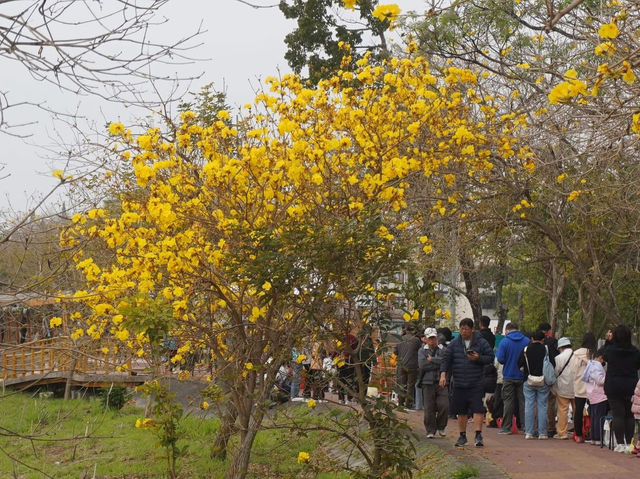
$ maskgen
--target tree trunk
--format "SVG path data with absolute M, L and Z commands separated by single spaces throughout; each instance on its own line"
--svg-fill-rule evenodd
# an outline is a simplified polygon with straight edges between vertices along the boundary
M 517 295 L 518 309 L 518 324 L 521 325 L 524 319 L 524 310 L 523 295 L 522 291 L 518 291 Z
M 480 319 L 482 315 L 482 308 L 478 285 L 477 271 L 475 270 L 475 266 L 472 261 L 465 252 L 461 249 L 459 253 L 459 259 L 462 269 L 462 273 L 465 285 L 466 296 L 471 306 L 475 326 L 479 329 L 480 323 Z
M 496 304 L 498 320 L 498 324 L 496 328 L 496 334 L 502 334 L 507 317 L 507 310 L 503 302 L 503 289 L 506 278 L 505 270 L 504 265 L 501 264 L 500 272 L 496 279 Z
M 560 300 L 564 292 L 566 285 L 566 277 L 564 274 L 564 268 L 560 268 L 556 260 L 551 260 L 551 271 L 548 277 L 549 281 L 550 300 L 549 305 L 549 322 L 551 325 L 552 331 L 555 332 L 556 328 L 559 305 Z
M 228 443 L 235 430 L 235 424 L 237 416 L 237 412 L 233 404 L 229 403 L 225 409 L 221 417 L 221 425 L 212 447 L 211 452 L 211 457 L 223 460 L 227 458 L 227 449 Z
M 74 349 L 71 350 L 72 356 L 70 367 L 66 380 L 64 394 L 64 400 L 70 399 L 71 387 L 73 375 L 76 367 L 78 352 Z
M 225 479 L 244 479 L 248 472 L 251 451 L 253 442 L 262 422 L 264 414 L 264 408 L 259 408 L 250 420 L 246 431 L 243 431 L 242 438 L 238 446 L 234 451 L 229 467 L 225 475 Z

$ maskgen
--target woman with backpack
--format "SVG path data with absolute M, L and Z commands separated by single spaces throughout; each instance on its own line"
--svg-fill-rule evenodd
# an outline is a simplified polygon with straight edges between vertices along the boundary
M 550 388 L 544 381 L 544 376 L 543 369 L 545 358 L 548 354 L 548 351 L 544 344 L 544 333 L 538 329 L 533 335 L 530 343 L 522 350 L 518 359 L 518 365 L 523 371 L 525 379 L 523 386 L 525 401 L 525 439 L 535 439 L 535 416 L 537 408 L 538 439 L 543 440 L 548 439 L 548 428 L 547 407 Z M 543 377 L 541 384 L 536 384 L 530 377 Z

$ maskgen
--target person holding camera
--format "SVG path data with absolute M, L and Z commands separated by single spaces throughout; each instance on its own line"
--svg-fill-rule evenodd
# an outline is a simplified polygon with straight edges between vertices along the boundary
M 457 414 L 458 427 L 460 435 L 454 446 L 461 447 L 467 444 L 466 431 L 469 410 L 473 415 L 473 420 L 475 427 L 475 446 L 479 447 L 483 446 L 482 427 L 484 412 L 483 400 L 484 392 L 483 374 L 484 366 L 493 362 L 494 356 L 492 348 L 479 332 L 473 332 L 473 319 L 465 318 L 459 322 L 459 336 L 453 339 L 444 352 L 440 367 L 440 386 L 445 388 L 447 372 L 451 370 L 453 378 L 453 412 Z

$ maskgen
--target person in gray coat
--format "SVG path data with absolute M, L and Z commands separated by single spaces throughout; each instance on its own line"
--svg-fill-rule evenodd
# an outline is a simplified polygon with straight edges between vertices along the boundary
M 403 334 L 400 342 L 394 348 L 394 353 L 397 357 L 396 378 L 396 382 L 398 398 L 398 406 L 410 409 L 413 407 L 413 403 L 415 387 L 418 371 L 418 351 L 422 345 L 421 340 L 416 336 L 414 327 L 409 327 Z
M 426 344 L 418 351 L 419 376 L 418 387 L 421 387 L 424 407 L 424 425 L 426 430 L 427 438 L 435 438 L 436 431 L 442 438 L 446 435 L 445 430 L 448 419 L 448 411 L 449 401 L 447 388 L 440 386 L 439 381 L 440 365 L 444 351 L 444 347 L 438 343 L 438 334 L 435 328 L 427 328 L 424 332 L 424 340 Z

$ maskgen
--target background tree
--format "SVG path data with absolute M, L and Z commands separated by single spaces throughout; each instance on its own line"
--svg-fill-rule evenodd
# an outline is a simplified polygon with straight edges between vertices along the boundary
M 385 32 L 390 28 L 390 21 L 382 20 L 372 15 L 379 0 L 361 0 L 352 2 L 341 0 L 281 0 L 279 6 L 285 17 L 297 21 L 297 28 L 285 36 L 285 42 L 288 48 L 284 56 L 292 70 L 298 74 L 307 71 L 309 81 L 313 84 L 321 79 L 330 77 L 342 67 L 344 52 L 340 47 L 341 42 L 350 45 L 353 49 L 349 65 L 352 66 L 366 52 L 370 52 L 372 61 L 379 61 L 389 55 Z

